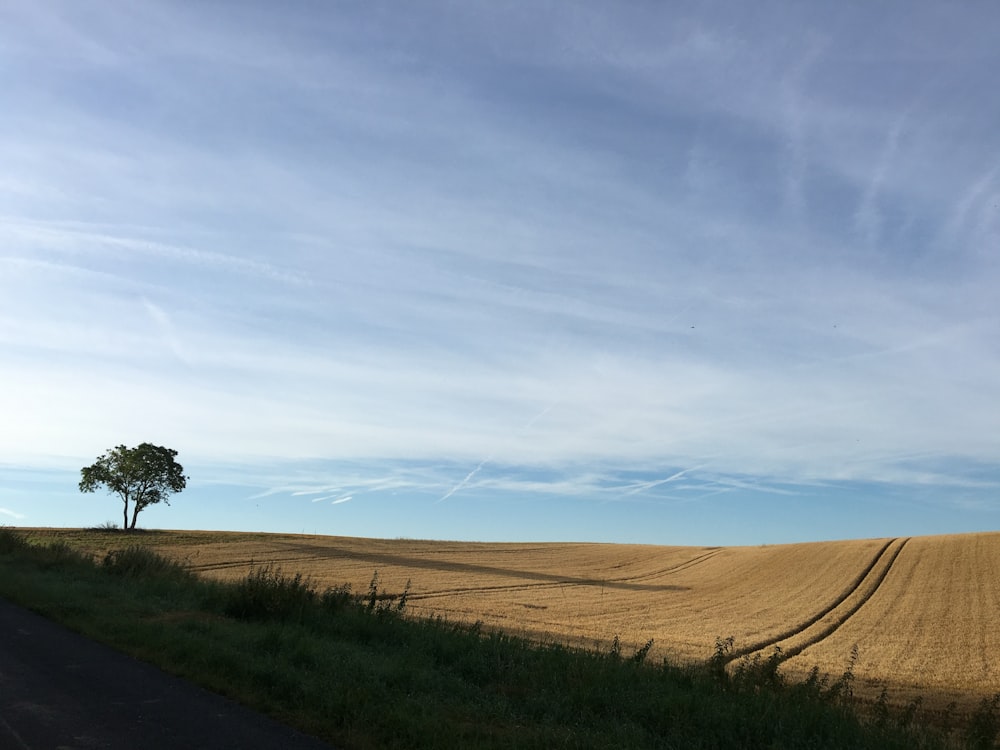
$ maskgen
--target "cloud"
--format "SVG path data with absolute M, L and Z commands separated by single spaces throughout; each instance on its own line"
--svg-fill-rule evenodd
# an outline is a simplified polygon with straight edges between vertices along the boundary
M 992 462 L 1000 445 L 987 405 L 1000 397 L 1000 360 L 993 345 L 997 269 L 982 250 L 997 233 L 995 114 L 986 96 L 959 98 L 953 83 L 988 92 L 992 83 L 974 58 L 993 59 L 993 47 L 972 22 L 954 18 L 920 50 L 883 45 L 894 14 L 812 11 L 715 14 L 710 9 L 672 10 L 669 25 L 652 9 L 609 13 L 598 5 L 549 6 L 537 16 L 500 8 L 451 10 L 445 22 L 412 8 L 376 24 L 361 10 L 310 17 L 268 9 L 233 20 L 216 10 L 154 3 L 121 15 L 111 3 L 89 13 L 33 9 L 14 5 L 0 60 L 25 73 L 10 90 L 12 116 L 0 124 L 4 214 L 0 219 L 0 345 L 5 362 L 0 408 L 18 431 L 0 436 L 0 452 L 16 463 L 77 465 L 108 445 L 158 436 L 234 483 L 247 466 L 268 465 L 250 492 L 319 500 L 401 490 L 442 502 L 461 492 L 543 492 L 555 496 L 731 491 L 828 481 L 961 483 L 964 461 Z M 940 80 L 919 86 L 902 73 L 934 64 Z M 342 474 L 316 477 L 321 460 L 341 461 Z M 913 456 L 939 457 L 935 472 L 923 470 Z M 927 9 L 916 9 L 907 23 L 929 24 Z
M 288 492 L 292 497 L 296 497 L 310 495 L 324 495 L 330 492 L 334 492 L 339 490 L 339 487 L 325 487 L 317 489 L 311 489 L 299 490 Z M 273 492 L 277 492 L 278 490 L 273 490 Z M 280 490 L 283 492 L 288 490 Z M 312 502 L 316 502 L 316 500 L 312 500 Z
M 993 245 L 990 241 L 1000 235 L 1000 184 L 997 179 L 1000 174 L 1000 160 L 977 176 L 954 203 L 950 216 L 943 230 L 944 243 L 951 249 L 967 244 L 972 247 L 974 252 L 987 256 Z
M 898 149 L 900 140 L 906 125 L 908 114 L 903 113 L 886 135 L 885 144 L 880 153 L 855 214 L 855 223 L 859 232 L 870 246 L 878 245 L 880 237 L 882 217 L 877 204 L 879 192 Z
M 440 497 L 437 502 L 443 502 L 468 485 L 476 475 L 481 471 L 483 467 L 490 459 L 488 458 L 482 461 L 471 471 L 466 475 L 464 479 L 457 484 Z
M 16 520 L 20 520 L 26 518 L 24 514 L 11 510 L 7 508 L 0 507 L 0 515 L 4 515 L 12 518 Z
M 156 325 L 165 344 L 177 359 L 188 365 L 192 364 L 192 360 L 181 343 L 171 319 L 165 311 L 145 298 L 140 299 L 143 306 Z
M 674 473 L 667 477 L 654 480 L 636 483 L 625 491 L 622 496 L 628 496 L 640 493 L 668 483 L 677 481 L 683 477 L 694 469 L 685 469 Z

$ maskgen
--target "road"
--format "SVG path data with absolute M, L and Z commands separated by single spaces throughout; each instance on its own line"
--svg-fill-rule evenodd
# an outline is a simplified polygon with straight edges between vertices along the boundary
M 0 748 L 14 750 L 229 750 L 330 750 L 330 746 L 295 731 L 249 709 L 86 638 L 0 598 Z

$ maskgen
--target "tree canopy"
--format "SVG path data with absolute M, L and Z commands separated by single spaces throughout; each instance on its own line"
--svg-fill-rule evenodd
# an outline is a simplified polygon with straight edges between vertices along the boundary
M 187 478 L 183 472 L 183 467 L 174 460 L 178 451 L 149 443 L 143 443 L 133 449 L 122 445 L 109 450 L 92 465 L 81 468 L 80 492 L 92 492 L 102 486 L 122 499 L 124 504 L 123 529 L 135 529 L 138 513 L 150 505 L 163 501 L 169 506 L 169 495 L 184 490 Z M 129 524 L 129 512 L 130 502 L 132 506 L 131 524 Z

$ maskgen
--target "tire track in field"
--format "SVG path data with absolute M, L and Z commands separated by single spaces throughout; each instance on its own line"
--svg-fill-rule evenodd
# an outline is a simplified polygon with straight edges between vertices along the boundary
M 800 654 L 809 647 L 818 643 L 833 633 L 862 608 L 867 602 L 871 600 L 886 578 L 903 549 L 911 538 L 905 538 L 893 552 L 886 565 L 876 577 L 870 589 L 853 605 L 844 612 L 838 615 L 835 620 L 827 624 L 816 633 L 808 637 L 805 641 L 782 652 L 780 661 L 784 661 Z
M 257 565 L 281 565 L 315 562 L 328 558 L 344 558 L 392 565 L 408 568 L 447 570 L 475 574 L 485 572 L 508 577 L 530 579 L 525 582 L 482 586 L 454 587 L 410 593 L 409 600 L 414 601 L 463 594 L 477 594 L 507 592 L 540 591 L 564 588 L 568 586 L 591 586 L 643 591 L 687 590 L 688 587 L 648 583 L 662 577 L 681 572 L 701 564 L 722 552 L 724 548 L 713 548 L 668 567 L 635 575 L 603 578 L 556 575 L 536 571 L 499 568 L 446 560 L 411 557 L 381 552 L 374 553 L 355 550 L 331 549 L 315 550 L 310 547 L 310 554 L 282 556 L 278 554 L 266 555 L 261 558 L 251 557 L 199 564 L 187 564 L 188 569 L 197 573 L 204 573 L 238 569 L 245 570 Z M 286 555 L 293 550 L 284 550 Z
M 410 594 L 407 600 L 412 602 L 457 595 L 499 593 L 504 592 L 540 591 L 550 589 L 561 589 L 568 585 L 572 586 L 581 585 L 579 582 L 567 581 L 563 583 L 535 583 L 513 584 L 491 586 L 439 589 L 423 592 Z
M 195 573 L 217 571 L 240 568 L 248 569 L 254 567 L 260 567 L 271 565 L 279 567 L 285 563 L 297 563 L 313 561 L 320 559 L 315 556 L 307 557 L 298 556 L 285 558 L 273 556 L 269 556 L 261 558 L 252 557 L 240 559 L 231 559 L 221 562 L 197 564 L 187 564 L 187 569 Z
M 524 591 L 529 590 L 535 591 L 581 585 L 598 586 L 612 588 L 628 588 L 661 590 L 689 590 L 687 586 L 654 585 L 640 586 L 640 584 L 693 567 L 720 553 L 723 548 L 716 548 L 664 569 L 635 575 L 610 578 L 594 578 L 588 579 L 568 578 L 554 582 L 512 584 L 476 587 L 467 587 L 433 590 L 410 595 L 409 599 L 413 601 L 451 595 Z M 529 571 L 524 573 L 526 577 L 532 575 Z
M 659 570 L 640 574 L 632 576 L 610 579 L 616 582 L 636 582 L 653 580 L 662 576 L 680 572 L 705 562 L 709 559 L 719 554 L 723 548 L 714 548 L 702 554 L 672 566 Z
M 725 658 L 724 663 L 729 663 L 744 656 L 767 649 L 804 632 L 842 605 L 851 595 L 860 590 L 865 581 L 872 573 L 881 560 L 885 559 L 889 549 L 899 538 L 892 538 L 887 541 L 876 553 L 870 562 L 833 602 L 808 619 L 778 634 L 730 651 Z M 896 557 L 892 556 L 875 586 L 876 589 L 881 583 Z M 897 549 L 896 556 L 909 539 L 905 539 Z M 874 593 L 874 589 L 862 601 L 862 603 Z

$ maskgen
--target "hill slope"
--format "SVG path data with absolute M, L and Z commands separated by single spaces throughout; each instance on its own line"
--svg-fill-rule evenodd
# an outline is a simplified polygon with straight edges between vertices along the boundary
M 919 693 L 935 706 L 954 700 L 967 705 L 1000 689 L 1000 594 L 1000 533 L 721 548 L 556 543 L 516 544 L 449 542 L 213 532 L 148 532 L 138 537 L 52 529 L 33 532 L 101 552 L 110 547 L 140 541 L 208 576 L 224 579 L 242 578 L 253 565 L 274 563 L 287 573 L 303 572 L 320 588 L 349 582 L 356 591 L 365 591 L 376 569 L 385 590 L 401 591 L 410 580 L 409 613 L 492 625 L 510 633 L 583 645 L 606 644 L 617 634 L 627 648 L 655 640 L 654 654 L 680 660 L 709 658 L 717 638 L 733 637 L 733 653 L 772 653 L 775 644 L 789 657 L 784 669 L 802 673 L 815 665 L 825 672 L 840 674 L 857 645 L 857 691 L 875 695 L 883 684 L 898 701 Z

